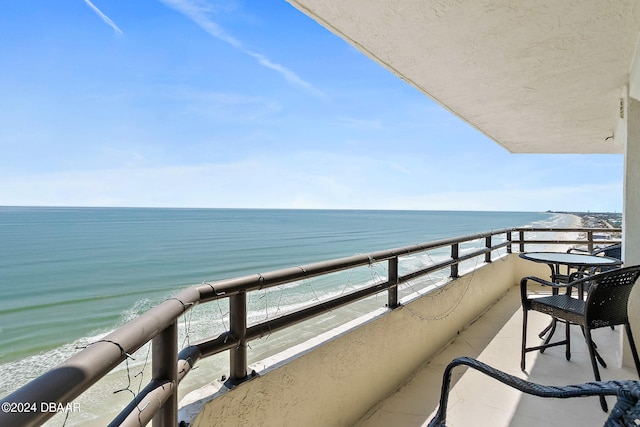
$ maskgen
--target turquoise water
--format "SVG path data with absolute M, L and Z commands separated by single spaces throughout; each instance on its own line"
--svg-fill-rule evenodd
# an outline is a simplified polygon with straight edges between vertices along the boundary
M 203 282 L 255 273 L 489 230 L 532 224 L 542 226 L 569 226 L 570 216 L 544 213 L 496 212 L 293 210 L 181 209 L 113 208 L 40 208 L 0 207 L 0 365 L 0 395 L 5 395 L 34 375 L 76 352 L 72 343 L 103 335 L 185 287 Z M 283 302 L 282 294 L 270 299 L 277 307 L 296 304 L 300 301 L 318 298 L 343 290 L 345 283 L 329 278 L 313 287 L 303 286 L 290 292 L 299 294 Z M 204 311 L 194 314 L 193 322 L 225 317 L 221 307 L 218 313 Z M 267 297 L 252 302 L 256 310 L 269 310 Z M 8 362 L 30 360 L 31 366 L 13 367 L 10 379 Z

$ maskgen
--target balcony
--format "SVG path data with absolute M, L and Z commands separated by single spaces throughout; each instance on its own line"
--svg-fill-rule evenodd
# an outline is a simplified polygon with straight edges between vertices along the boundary
M 368 254 L 203 285 L 181 292 L 7 397 L 2 402 L 71 402 L 145 343 L 152 340 L 152 380 L 114 420 L 111 425 L 143 425 L 153 419 L 155 425 L 175 425 L 178 419 L 195 426 L 224 425 L 301 425 L 416 426 L 426 423 L 437 406 L 443 367 L 456 356 L 472 356 L 515 375 L 546 384 L 565 384 L 592 381 L 592 374 L 578 327 L 574 332 L 573 359 L 567 362 L 561 349 L 551 348 L 544 354 L 530 353 L 527 358 L 527 373 L 520 372 L 519 361 L 521 319 L 517 283 L 523 275 L 549 276 L 548 266 L 519 259 L 517 252 L 551 244 L 559 251 L 573 245 L 613 244 L 618 229 L 524 229 L 501 230 Z M 452 425 L 477 425 L 480 419 L 488 425 L 560 424 L 563 419 L 577 425 L 580 415 L 589 420 L 586 425 L 598 425 L 606 418 L 595 398 L 553 401 L 521 396 L 498 383 L 471 372 L 461 375 L 461 370 L 456 377 L 448 415 Z M 376 281 L 326 301 L 314 302 L 296 311 L 248 326 L 246 294 L 285 284 L 364 267 L 385 272 Z M 298 334 L 305 321 L 345 309 L 357 314 L 347 323 L 255 363 L 249 364 L 250 341 L 286 330 Z M 187 346 L 178 353 L 177 321 L 195 305 L 229 299 L 229 331 Z M 230 376 L 184 397 L 179 415 L 177 386 L 201 358 L 228 352 Z M 595 338 L 610 368 L 602 370 L 603 379 L 635 378 L 633 369 L 617 366 L 620 359 L 620 331 L 602 330 Z M 38 413 L 30 414 L 0 414 L 0 425 L 41 424 L 52 414 Z M 414 270 L 407 270 L 403 261 L 417 254 L 448 252 L 447 256 Z M 549 318 L 532 315 L 530 331 L 542 329 Z M 593 240 L 603 232 L 614 239 Z M 554 238 L 540 238 L 541 233 L 550 233 Z M 198 371 L 198 376 L 207 376 L 207 372 Z
M 519 289 L 513 287 L 494 305 L 472 324 L 460 333 L 452 343 L 418 369 L 401 385 L 387 397 L 376 405 L 356 423 L 356 427 L 380 427 L 392 425 L 400 427 L 413 427 L 426 425 L 438 407 L 443 370 L 452 359 L 463 355 L 473 357 L 518 377 L 546 385 L 567 385 L 593 381 L 588 352 L 579 328 L 572 327 L 572 361 L 566 361 L 563 347 L 550 348 L 543 354 L 532 352 L 527 355 L 527 370 L 525 374 L 519 368 L 520 342 L 522 323 Z M 602 411 L 597 398 L 544 399 L 523 394 L 475 371 L 455 368 L 447 414 L 448 426 L 602 426 L 608 414 Z M 619 365 L 622 328 L 611 329 L 605 328 L 596 331 L 595 339 L 609 367 L 600 371 L 604 380 L 637 379 L 635 368 Z M 536 313 L 530 316 L 530 343 L 537 338 L 533 332 L 542 330 L 548 323 L 549 317 Z M 608 398 L 609 407 L 613 406 L 614 398 Z

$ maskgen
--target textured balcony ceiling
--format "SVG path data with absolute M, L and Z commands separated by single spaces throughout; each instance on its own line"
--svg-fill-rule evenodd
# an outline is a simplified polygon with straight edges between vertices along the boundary
M 545 1 L 520 2 L 492 0 L 287 0 L 294 6 L 512 152 L 525 153 L 622 153 L 621 137 L 612 138 L 620 112 L 621 89 L 627 85 L 640 30 L 640 3 L 635 0 Z

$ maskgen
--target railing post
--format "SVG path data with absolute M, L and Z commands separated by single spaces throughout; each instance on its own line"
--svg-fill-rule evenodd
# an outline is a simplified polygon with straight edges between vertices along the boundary
M 246 292 L 241 292 L 229 298 L 230 312 L 230 332 L 239 339 L 238 346 L 230 350 L 230 378 L 231 382 L 242 382 L 247 376 L 247 344 L 246 340 L 247 322 L 247 299 Z
M 489 249 L 492 247 L 492 238 L 491 236 L 487 236 L 485 239 L 485 247 Z M 491 250 L 486 253 L 485 254 L 485 261 L 486 263 L 490 263 L 492 254 L 491 251 Z
M 508 242 L 507 248 L 507 252 L 508 254 L 512 253 L 512 233 L 511 231 L 507 231 L 506 236 L 506 238 Z
M 594 248 L 593 237 L 593 231 L 587 231 L 588 249 L 589 252 L 593 252 Z
M 152 339 L 152 376 L 154 380 L 167 381 L 173 382 L 175 391 L 154 416 L 152 422 L 154 427 L 177 427 L 178 411 L 177 378 L 178 346 L 178 341 L 177 322 L 174 322 Z
M 388 260 L 388 280 L 391 285 L 388 290 L 388 301 L 387 306 L 392 309 L 398 307 L 398 280 L 399 276 L 398 271 L 398 258 L 397 256 Z
M 454 260 L 458 260 L 459 256 L 459 243 L 454 243 L 451 247 L 451 258 Z M 451 270 L 450 277 L 453 278 L 458 278 L 459 276 L 459 267 L 458 263 L 456 263 L 451 265 Z
M 519 230 L 519 252 L 523 253 L 524 251 L 525 253 L 524 235 L 524 230 Z

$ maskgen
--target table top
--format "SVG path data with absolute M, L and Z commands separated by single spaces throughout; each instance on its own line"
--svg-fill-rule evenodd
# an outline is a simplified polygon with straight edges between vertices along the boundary
M 586 254 L 559 252 L 526 252 L 519 255 L 522 258 L 531 261 L 552 264 L 557 264 L 577 266 L 610 266 L 621 265 L 622 261 L 618 259 L 609 257 Z

